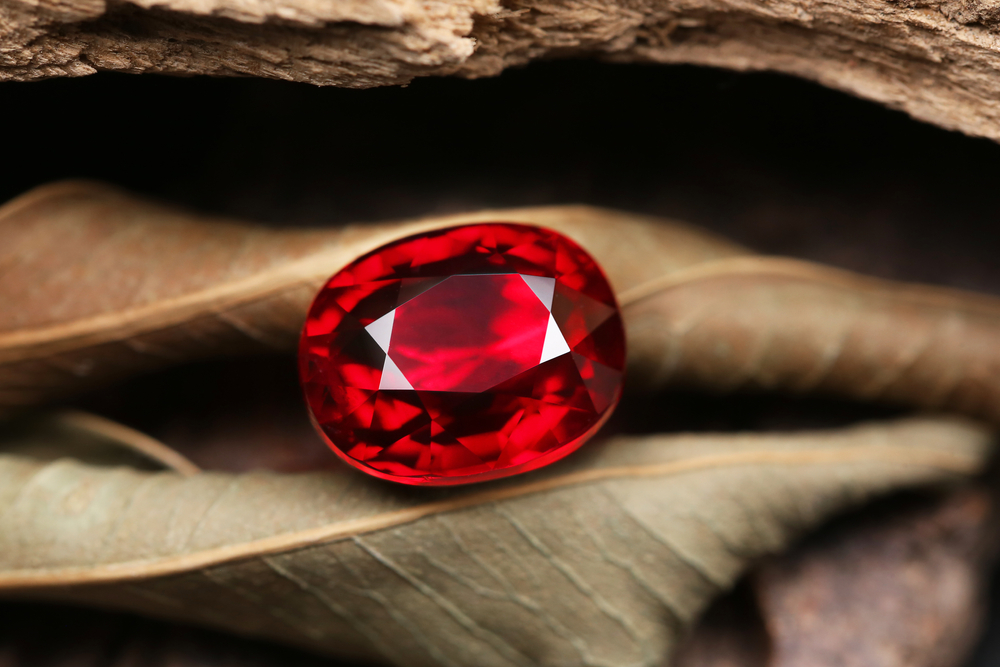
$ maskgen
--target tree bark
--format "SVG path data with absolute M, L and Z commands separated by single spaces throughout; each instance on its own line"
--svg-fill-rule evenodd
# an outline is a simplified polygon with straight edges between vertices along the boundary
M 399 84 L 427 75 L 489 76 L 538 58 L 588 55 L 616 61 L 702 64 L 741 70 L 773 70 L 799 76 L 882 103 L 943 127 L 1000 141 L 1000 107 L 994 103 L 1000 92 L 1000 3 L 995 0 L 844 0 L 836 4 L 812 0 L 435 0 L 342 0 L 333 3 L 311 0 L 10 0 L 0 5 L 0 80 L 25 80 L 111 71 L 256 76 L 354 88 Z

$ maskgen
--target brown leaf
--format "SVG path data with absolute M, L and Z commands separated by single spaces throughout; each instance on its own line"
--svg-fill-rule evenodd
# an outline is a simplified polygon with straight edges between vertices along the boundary
M 47 462 L 7 454 L 0 462 L 0 588 L 8 594 L 112 606 L 272 638 L 337 655 L 384 660 L 408 665 L 660 664 L 710 599 L 730 586 L 754 558 L 781 550 L 802 532 L 836 512 L 894 488 L 960 479 L 981 470 L 990 451 L 991 435 L 977 426 L 950 420 L 914 419 L 835 432 L 769 436 L 664 436 L 612 439 L 538 473 L 473 489 L 429 490 L 390 485 L 345 471 L 298 475 L 206 473 L 186 478 L 175 473 L 89 466 L 69 459 Z
M 982 512 L 989 499 L 982 491 L 965 490 L 941 499 L 894 498 L 841 518 L 783 556 L 766 564 L 761 573 L 751 576 L 754 588 L 746 581 L 711 605 L 670 663 L 674 667 L 766 667 L 774 645 L 778 645 L 774 665 L 857 665 L 865 667 L 959 667 L 983 613 L 983 568 L 993 551 L 982 548 L 995 540 L 995 512 Z M 142 667 L 177 663 L 188 667 L 322 665 L 321 658 L 205 631 L 111 613 L 41 605 L 8 603 L 0 612 L 0 663 L 6 667 L 60 667 L 69 663 L 83 667 Z M 765 609 L 775 638 L 769 638 L 760 607 L 760 599 L 769 603 Z M 60 627 L 59 642 L 52 642 L 52 626 Z M 885 614 L 886 601 L 895 609 Z
M 602 262 L 624 305 L 629 337 L 631 384 L 686 384 L 722 391 L 751 387 L 802 392 L 817 391 L 924 408 L 953 410 L 998 421 L 1000 414 L 1000 299 L 965 292 L 883 281 L 796 260 L 753 256 L 729 242 L 675 222 L 586 207 L 556 207 L 479 212 L 398 224 L 353 226 L 325 231 L 280 231 L 203 219 L 144 203 L 103 186 L 68 182 L 36 190 L 0 209 L 0 290 L 10 305 L 0 313 L 0 407 L 25 406 L 72 394 L 103 383 L 193 359 L 258 349 L 293 350 L 308 302 L 323 279 L 363 251 L 417 230 L 483 220 L 527 221 L 551 227 L 576 238 Z
M 647 663 L 662 661 L 708 601 L 731 584 L 753 558 L 781 550 L 798 534 L 833 513 L 893 488 L 954 479 L 981 469 L 991 436 L 980 428 L 952 421 L 914 420 L 821 435 L 618 438 L 598 445 L 547 471 L 470 491 L 400 489 L 341 470 L 303 475 L 205 473 L 191 477 L 82 463 L 8 441 L 20 454 L 0 457 L 0 589 L 14 595 L 107 605 L 274 638 L 330 653 L 410 664 Z M 597 253 L 627 306 L 635 376 L 661 382 L 664 351 L 715 367 L 703 385 L 715 387 L 713 374 L 728 367 L 715 349 L 678 335 L 677 323 L 713 322 L 703 304 L 727 305 L 717 279 L 756 286 L 779 302 L 768 317 L 744 316 L 753 334 L 787 327 L 801 303 L 784 296 L 788 284 L 853 297 L 832 312 L 848 320 L 903 303 L 931 321 L 972 321 L 990 336 L 994 301 L 970 295 L 882 283 L 785 260 L 748 257 L 742 249 L 680 225 L 580 207 L 488 212 L 396 225 L 284 232 L 204 220 L 154 207 L 98 186 L 67 184 L 30 194 L 0 211 L 0 293 L 12 295 L 0 344 L 0 382 L 9 405 L 28 404 L 171 363 L 237 351 L 293 348 L 306 304 L 321 280 L 365 249 L 410 231 L 472 220 L 523 220 L 561 229 Z M 822 354 L 812 348 L 827 332 L 819 325 L 794 343 L 761 365 L 765 372 L 792 367 L 774 386 L 787 386 Z M 931 363 L 966 362 L 953 341 L 930 351 Z M 851 371 L 857 377 L 885 362 L 888 346 Z M 848 382 L 827 389 L 858 395 L 860 384 Z M 137 443 L 126 431 L 104 428 L 103 435 Z M 883 343 L 899 333 L 880 331 Z
M 180 453 L 144 434 L 118 423 L 96 415 L 76 410 L 66 410 L 52 413 L 30 414 L 16 420 L 0 423 L 0 452 L 42 461 L 55 461 L 69 457 L 88 464 L 103 466 L 127 466 L 143 470 L 172 469 L 184 475 L 190 475 L 199 472 L 199 468 Z
M 65 182 L 36 190 L 0 208 L 0 291 L 7 307 L 0 311 L 0 406 L 28 405 L 80 390 L 104 381 L 212 355 L 262 349 L 293 350 L 308 304 L 325 278 L 362 253 L 395 238 L 419 231 L 474 221 L 498 220 L 534 222 L 566 233 L 596 252 L 618 289 L 626 289 L 687 266 L 746 252 L 729 242 L 679 223 L 579 206 L 487 211 L 394 224 L 351 226 L 323 231 L 282 231 L 201 218 L 145 203 L 106 186 Z
M 800 393 L 821 392 L 936 410 L 950 410 L 998 421 L 1000 412 L 1000 299 L 948 289 L 895 283 L 796 260 L 748 257 L 721 261 L 684 270 L 640 289 L 628 310 L 630 354 L 645 360 L 640 369 L 654 383 L 688 384 L 724 392 L 744 388 L 778 389 Z

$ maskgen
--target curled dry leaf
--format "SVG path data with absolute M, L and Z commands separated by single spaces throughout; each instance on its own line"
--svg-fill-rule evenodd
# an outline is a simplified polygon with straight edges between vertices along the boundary
M 204 473 L 193 477 L 6 455 L 0 462 L 0 591 L 12 595 L 107 605 L 269 637 L 327 653 L 411 665 L 662 664 L 679 637 L 712 597 L 729 587 L 751 560 L 781 550 L 804 530 L 836 512 L 901 486 L 953 481 L 981 471 L 990 452 L 991 435 L 980 427 L 954 420 L 912 419 L 830 432 L 775 436 L 663 436 L 606 440 L 544 471 L 470 490 L 430 490 L 389 485 L 344 471 L 301 475 Z
M 678 272 L 637 290 L 628 312 L 630 354 L 645 361 L 638 369 L 650 382 L 691 385 L 721 391 L 752 387 L 805 393 L 816 392 L 937 410 L 951 410 L 1000 422 L 1000 299 L 928 286 L 917 286 L 874 279 L 819 265 L 789 259 L 745 257 L 711 263 Z
M 231 352 L 266 349 L 293 350 L 309 303 L 324 279 L 364 252 L 406 234 L 468 222 L 498 220 L 540 224 L 565 233 L 595 251 L 617 289 L 627 289 L 690 265 L 745 253 L 732 243 L 677 223 L 586 207 L 554 207 L 481 212 L 394 224 L 353 226 L 323 231 L 283 231 L 202 218 L 149 204 L 102 185 L 66 183 L 38 189 L 0 208 L 0 290 L 6 302 L 0 314 L 0 406 L 25 406 L 84 389 L 98 383 L 184 361 Z
M 783 549 L 793 537 L 835 512 L 896 487 L 958 479 L 982 469 L 991 436 L 979 427 L 948 420 L 913 420 L 825 434 L 786 436 L 620 438 L 591 446 L 571 460 L 532 475 L 470 490 L 401 489 L 339 470 L 304 475 L 204 473 L 192 477 L 57 457 L 97 435 L 149 450 L 150 443 L 112 425 L 70 419 L 72 434 L 56 442 L 30 429 L 8 439 L 0 470 L 0 588 L 11 595 L 108 605 L 273 638 L 333 654 L 409 664 L 659 664 L 711 597 L 732 584 L 750 560 Z M 559 229 L 595 252 L 625 303 L 636 379 L 690 381 L 709 387 L 734 388 L 732 368 L 753 379 L 778 377 L 770 386 L 806 389 L 800 378 L 822 361 L 844 359 L 859 348 L 849 339 L 831 347 L 821 324 L 802 328 L 802 346 L 755 355 L 719 354 L 752 334 L 764 337 L 793 320 L 788 287 L 818 291 L 846 324 L 886 307 L 907 307 L 932 324 L 960 322 L 988 338 L 997 309 L 986 297 L 882 283 L 787 260 L 756 258 L 733 244 L 675 223 L 577 206 L 487 212 L 412 222 L 321 231 L 281 231 L 198 218 L 141 202 L 102 186 L 63 183 L 31 193 L 0 210 L 0 290 L 12 305 L 0 314 L 0 403 L 10 408 L 43 402 L 109 381 L 192 359 L 255 349 L 292 350 L 309 299 L 326 276 L 367 249 L 413 231 L 477 220 L 525 221 Z M 703 304 L 728 307 L 716 281 L 728 279 L 758 288 L 775 312 L 739 320 L 752 328 L 711 347 L 687 335 L 696 324 L 714 322 Z M 930 341 L 912 363 L 918 368 L 916 393 L 886 396 L 918 405 L 937 380 L 929 371 L 951 365 L 964 375 L 971 356 L 954 340 Z M 886 364 L 899 332 L 882 330 L 875 350 L 849 368 L 844 381 L 814 386 L 865 397 L 870 374 Z M 980 415 L 996 387 L 986 378 L 983 402 L 939 402 Z
M 105 466 L 127 466 L 143 470 L 173 469 L 184 475 L 194 474 L 200 469 L 177 451 L 140 432 L 97 415 L 75 410 L 66 410 L 58 412 L 29 414 L 19 419 L 0 423 L 0 452 L 43 461 L 54 461 L 68 457 L 93 465 Z
M 789 665 L 829 665 L 857 667 L 954 667 L 959 666 L 984 612 L 983 571 L 994 554 L 997 517 L 987 494 L 981 490 L 963 490 L 940 499 L 895 498 L 844 517 L 776 560 L 769 559 L 746 581 L 708 607 L 671 661 L 672 667 L 757 667 Z M 0 656 L 5 667 L 61 667 L 69 663 L 83 667 L 142 667 L 146 665 L 182 664 L 186 667 L 262 667 L 327 665 L 323 658 L 203 630 L 107 612 L 9 602 L 0 608 Z M 854 576 L 871 570 L 879 595 L 873 599 L 867 577 Z M 58 645 L 51 642 L 52 625 L 62 628 Z M 815 605 L 814 598 L 821 597 L 827 604 Z
M 877 280 L 805 262 L 757 256 L 725 240 L 672 221 L 580 206 L 488 211 L 391 224 L 350 226 L 326 231 L 276 230 L 200 218 L 146 203 L 104 186 L 67 182 L 39 189 L 0 208 L 0 290 L 7 303 L 0 315 L 0 408 L 32 405 L 78 392 L 102 383 L 189 360 L 254 349 L 293 350 L 310 299 L 325 278 L 364 251 L 415 231 L 475 221 L 496 220 L 532 222 L 561 231 L 587 247 L 604 267 L 625 306 L 632 383 L 678 383 L 724 391 L 750 386 L 805 392 L 817 391 L 933 409 L 947 409 L 998 421 L 1000 413 L 1000 299 L 952 290 Z

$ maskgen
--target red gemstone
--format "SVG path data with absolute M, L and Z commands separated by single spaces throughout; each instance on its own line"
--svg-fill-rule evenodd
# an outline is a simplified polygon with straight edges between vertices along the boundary
M 573 452 L 607 419 L 619 399 L 625 359 L 624 331 L 614 294 L 596 262 L 574 242 L 553 231 L 525 225 L 492 222 L 440 230 L 396 241 L 365 255 L 335 274 L 318 293 L 309 311 L 300 342 L 300 376 L 313 421 L 332 449 L 348 463 L 379 478 L 415 485 L 451 485 L 498 478 L 541 467 Z

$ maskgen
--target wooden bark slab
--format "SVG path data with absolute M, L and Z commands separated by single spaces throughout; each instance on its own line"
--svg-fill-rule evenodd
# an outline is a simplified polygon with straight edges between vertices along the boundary
M 919 119 L 970 134 L 1000 139 L 1000 107 L 994 103 L 1000 92 L 1000 5 L 994 0 L 843 0 L 834 4 L 812 0 L 521 0 L 338 0 L 10 0 L 0 4 L 0 80 L 26 80 L 58 76 L 79 76 L 103 70 L 181 74 L 249 75 L 355 88 L 406 83 L 417 77 L 433 75 L 488 76 L 537 58 L 588 55 L 618 61 L 704 64 L 741 70 L 773 70 L 796 75 L 900 109 Z

